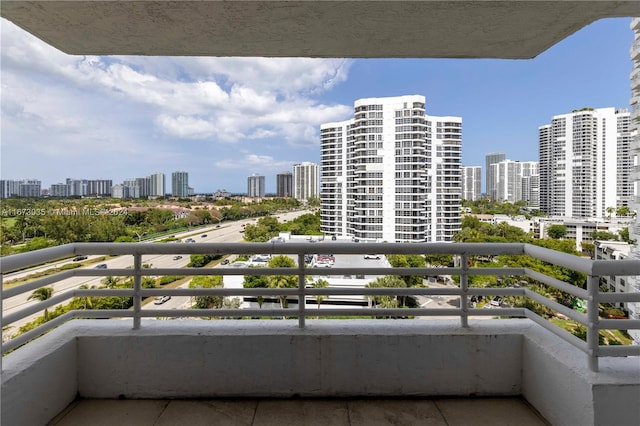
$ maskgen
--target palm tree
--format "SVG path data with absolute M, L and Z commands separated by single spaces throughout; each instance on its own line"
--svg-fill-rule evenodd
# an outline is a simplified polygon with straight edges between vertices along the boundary
M 269 276 L 267 279 L 268 286 L 271 288 L 295 288 L 297 285 L 297 277 L 290 275 L 284 275 L 282 276 Z M 292 268 L 296 266 L 295 261 L 292 259 L 284 255 L 279 255 L 272 258 L 268 263 L 268 267 L 273 268 L 284 268 L 282 267 Z M 280 302 L 282 309 L 287 308 L 287 296 L 279 296 Z
M 322 279 L 318 279 L 313 285 L 314 288 L 325 288 L 329 286 L 329 282 L 326 280 Z M 320 309 L 320 305 L 321 303 L 327 296 L 320 295 L 316 295 L 315 297 L 317 304 L 317 308 Z
M 606 208 L 606 212 L 608 215 L 608 219 L 611 219 L 612 214 L 617 210 L 615 208 L 610 206 Z
M 34 290 L 27 300 L 37 300 L 42 302 L 51 298 L 54 290 L 52 287 L 44 287 Z M 48 321 L 48 311 L 45 307 L 44 316 L 45 322 Z

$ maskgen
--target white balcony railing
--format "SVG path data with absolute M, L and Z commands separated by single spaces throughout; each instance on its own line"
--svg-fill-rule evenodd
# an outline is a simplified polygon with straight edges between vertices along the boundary
M 133 289 L 74 289 L 2 316 L 2 328 L 75 297 L 117 296 L 133 298 L 133 308 L 128 310 L 72 310 L 2 344 L 2 354 L 11 351 L 67 321 L 77 318 L 132 318 L 134 330 L 140 328 L 142 317 L 297 317 L 299 327 L 305 327 L 306 317 L 348 316 L 399 317 L 428 316 L 459 316 L 462 327 L 469 327 L 469 316 L 496 316 L 495 310 L 469 308 L 471 296 L 524 296 L 587 327 L 586 342 L 558 327 L 527 308 L 500 308 L 498 316 L 503 317 L 526 317 L 559 336 L 587 354 L 590 370 L 598 371 L 598 357 L 640 356 L 640 345 L 603 346 L 598 343 L 599 330 L 608 329 L 626 330 L 640 329 L 640 320 L 598 318 L 598 308 L 601 303 L 640 303 L 640 293 L 600 293 L 598 280 L 603 276 L 640 276 L 640 260 L 594 261 L 528 244 L 463 243 L 459 244 L 436 243 L 397 244 L 324 242 L 320 245 L 305 243 L 212 243 L 186 244 L 86 243 L 76 243 L 2 258 L 2 274 L 77 255 L 133 255 L 133 269 L 76 269 L 62 272 L 2 291 L 2 301 L 71 277 L 82 276 L 134 276 Z M 305 301 L 307 296 L 369 296 L 380 295 L 403 296 L 454 296 L 459 298 L 459 308 L 397 308 L 389 309 L 357 307 L 342 309 L 310 309 L 302 302 L 290 309 L 142 309 L 142 299 L 161 295 L 182 296 L 287 296 L 298 301 Z M 379 267 L 322 269 L 305 267 L 304 256 L 318 251 L 352 255 L 367 253 L 392 254 L 452 254 L 460 257 L 460 267 L 395 268 Z M 281 254 L 297 256 L 298 268 L 142 268 L 142 255 L 211 254 L 251 254 L 255 253 Z M 296 275 L 298 284 L 297 288 L 142 289 L 142 277 L 165 275 L 201 276 L 207 275 Z M 456 288 L 306 288 L 306 276 L 323 276 L 328 274 L 341 276 L 347 274 L 416 276 L 451 275 L 460 277 L 460 286 Z M 585 290 L 527 268 L 473 268 L 468 266 L 469 256 L 508 255 L 525 255 L 587 275 Z M 527 288 L 470 288 L 467 280 L 473 275 L 526 277 L 587 301 L 587 314 L 580 313 Z

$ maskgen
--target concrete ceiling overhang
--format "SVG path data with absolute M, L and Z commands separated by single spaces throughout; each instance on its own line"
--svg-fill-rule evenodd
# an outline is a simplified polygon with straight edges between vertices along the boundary
M 79 1 L 33 1 L 3 0 L 0 6 L 0 15 L 67 54 L 120 55 L 215 56 L 324 57 L 532 58 L 564 38 L 599 18 L 640 15 L 640 1 L 525 1 L 521 0 L 451 1 L 420 0 L 370 1 L 361 0 L 341 1 L 249 1 L 105 1 L 101 0 Z

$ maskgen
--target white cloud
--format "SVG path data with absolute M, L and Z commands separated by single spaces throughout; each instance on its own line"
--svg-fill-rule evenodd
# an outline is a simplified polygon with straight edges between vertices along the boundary
M 134 155 L 140 168 L 155 170 L 155 164 L 189 164 L 188 156 L 215 156 L 215 167 L 240 170 L 249 167 L 282 170 L 295 161 L 279 161 L 262 153 L 276 151 L 300 161 L 319 145 L 319 124 L 344 119 L 350 114 L 351 106 L 322 103 L 321 95 L 347 79 L 351 61 L 342 59 L 280 58 L 137 57 L 131 56 L 73 56 L 62 53 L 2 18 L 0 22 L 2 87 L 1 102 L 3 120 L 2 133 L 3 177 L 11 178 L 19 171 L 18 162 L 10 159 L 41 152 L 33 161 L 34 169 L 43 171 L 62 167 L 62 163 L 47 162 L 46 158 L 67 158 L 64 168 L 73 168 L 75 164 L 109 163 L 122 168 Z M 249 143 L 256 157 L 234 158 Z M 238 149 L 228 149 L 232 144 L 238 144 Z M 136 174 L 130 170 L 125 176 Z M 64 175 L 67 171 L 54 172 Z

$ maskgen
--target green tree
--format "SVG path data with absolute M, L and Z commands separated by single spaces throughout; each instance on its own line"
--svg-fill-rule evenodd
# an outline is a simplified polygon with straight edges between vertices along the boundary
M 266 276 L 244 275 L 243 288 L 268 288 L 269 284 Z M 264 296 L 257 296 L 256 298 L 260 308 L 261 309 L 263 305 L 264 301 Z
M 318 279 L 313 285 L 314 288 L 326 288 L 329 286 L 329 282 L 327 280 L 323 279 Z M 315 297 L 317 305 L 317 308 L 320 309 L 320 306 L 322 302 L 328 296 L 322 295 L 316 295 Z
M 401 277 L 393 275 L 380 277 L 366 285 L 366 287 L 371 288 L 381 287 L 390 288 L 400 288 L 407 287 L 406 282 Z M 402 296 L 399 301 L 396 296 L 371 296 L 375 304 L 382 307 L 397 307 L 398 305 L 405 306 L 405 301 L 406 297 Z
M 223 286 L 223 276 L 196 276 L 191 281 L 188 288 L 215 288 Z M 195 296 L 194 300 L 195 302 L 193 308 L 198 309 L 220 309 L 223 305 L 224 296 Z
M 271 288 L 297 288 L 298 277 L 294 275 L 277 275 L 267 277 L 268 286 Z M 294 260 L 287 256 L 283 255 L 278 255 L 269 260 L 268 265 L 269 268 L 295 268 L 296 264 Z M 286 296 L 278 296 L 283 309 L 287 307 L 288 305 Z
M 594 231 L 589 234 L 591 238 L 595 241 L 617 241 L 618 239 L 618 235 L 609 232 L 603 231 Z
M 616 209 L 616 215 L 620 217 L 625 217 L 629 216 L 630 212 L 630 208 L 627 206 L 622 206 Z
M 45 301 L 51 298 L 53 294 L 54 290 L 52 287 L 42 287 L 34 290 L 27 300 L 32 300 Z M 44 320 L 46 323 L 49 319 L 48 309 L 45 308 L 44 313 Z
M 616 211 L 615 207 L 610 206 L 605 209 L 607 214 L 607 218 L 610 219 L 611 219 L 612 214 Z
M 629 228 L 627 227 L 625 227 L 618 232 L 619 235 L 621 240 L 628 243 L 629 244 L 634 244 L 634 240 L 630 239 Z
M 546 232 L 549 237 L 553 239 L 560 239 L 564 238 L 567 234 L 567 228 L 565 225 L 557 224 L 553 224 L 548 227 Z

